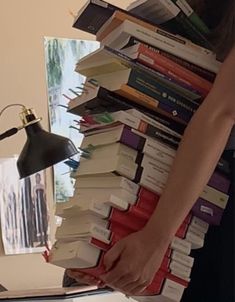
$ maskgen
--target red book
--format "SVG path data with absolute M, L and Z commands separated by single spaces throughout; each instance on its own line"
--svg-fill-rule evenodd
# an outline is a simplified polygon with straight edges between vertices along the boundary
M 137 52 L 137 60 L 143 64 L 148 66 L 173 79 L 180 85 L 184 84 L 190 86 L 197 91 L 204 97 L 206 97 L 212 87 L 213 84 L 210 82 L 184 67 L 176 63 L 170 59 L 162 55 L 156 51 L 152 48 L 142 43 L 139 42 Z

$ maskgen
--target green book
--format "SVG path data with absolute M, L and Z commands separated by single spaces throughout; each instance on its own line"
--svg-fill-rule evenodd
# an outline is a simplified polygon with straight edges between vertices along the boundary
M 208 35 L 210 34 L 210 30 L 209 29 L 202 19 L 197 15 L 193 9 L 188 3 L 186 0 L 172 0 L 183 12 L 189 19 L 194 26 L 203 34 Z
M 206 29 L 202 32 L 191 20 L 199 20 L 202 22 L 198 16 L 190 10 L 190 6 L 186 6 L 187 2 L 183 2 L 176 0 L 137 0 L 131 4 L 128 8 L 129 12 L 134 15 L 139 16 L 151 23 L 154 23 L 161 26 L 165 29 L 169 31 L 183 36 L 189 39 L 193 42 L 202 46 L 209 49 L 212 49 L 212 46 L 208 39 L 205 33 Z

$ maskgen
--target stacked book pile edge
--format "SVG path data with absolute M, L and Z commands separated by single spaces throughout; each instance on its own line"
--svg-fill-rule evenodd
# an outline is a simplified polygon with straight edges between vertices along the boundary
M 78 14 L 73 27 L 95 34 L 101 45 L 99 49 L 78 62 L 75 70 L 86 77 L 82 94 L 69 102 L 68 112 L 81 116 L 80 131 L 85 135 L 80 149 L 82 154 L 78 169 L 70 176 L 76 179 L 74 196 L 56 212 L 63 218 L 62 225 L 56 230 L 56 240 L 50 252 L 49 263 L 66 268 L 75 268 L 97 277 L 104 273 L 103 260 L 105 253 L 120 239 L 143 228 L 155 209 L 166 183 L 178 147 L 186 126 L 209 92 L 220 66 L 207 38 L 210 31 L 184 0 L 134 1 L 127 12 L 100 0 L 90 0 Z M 191 280 L 191 271 L 195 260 L 190 254 L 192 249 L 203 248 L 209 226 L 214 225 L 219 227 L 220 222 L 229 197 L 229 182 L 227 163 L 221 158 L 214 172 L 193 208 L 182 223 L 169 247 L 152 283 L 140 297 L 133 297 L 139 301 L 145 301 L 145 296 L 152 296 L 153 301 L 180 301 L 184 291 Z

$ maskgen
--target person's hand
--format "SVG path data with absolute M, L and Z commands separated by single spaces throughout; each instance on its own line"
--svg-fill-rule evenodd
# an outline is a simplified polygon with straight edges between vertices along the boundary
M 101 287 L 103 286 L 103 282 L 102 282 L 96 278 L 79 271 L 75 269 L 69 269 L 71 270 L 67 270 L 67 275 L 71 278 L 77 281 L 79 285 L 80 284 L 95 285 Z
M 169 240 L 161 240 L 162 236 L 151 236 L 144 229 L 132 234 L 121 240 L 112 247 L 106 254 L 104 258 L 104 263 L 107 273 L 100 277 L 106 285 L 127 295 L 137 295 L 142 293 L 151 283 L 161 264 L 162 260 L 169 245 Z

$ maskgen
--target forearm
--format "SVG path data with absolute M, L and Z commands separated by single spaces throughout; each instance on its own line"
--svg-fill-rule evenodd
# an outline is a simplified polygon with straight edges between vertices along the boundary
M 152 240 L 156 234 L 156 240 L 159 240 L 159 236 L 162 236 L 162 240 L 171 240 L 180 225 L 198 198 L 204 187 L 207 183 L 216 166 L 217 163 L 224 149 L 234 122 L 233 118 L 223 110 L 223 108 L 216 103 L 224 101 L 215 99 L 211 93 L 207 99 L 200 107 L 192 119 L 186 130 L 183 138 L 178 150 L 164 191 L 161 197 L 157 208 L 145 228 Z

